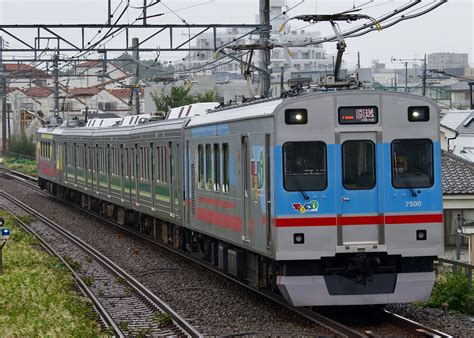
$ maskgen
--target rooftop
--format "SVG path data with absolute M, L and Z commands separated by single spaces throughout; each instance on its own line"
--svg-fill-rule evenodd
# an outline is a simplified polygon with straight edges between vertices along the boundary
M 32 87 L 23 91 L 27 96 L 32 97 L 46 97 L 50 96 L 53 92 L 54 91 L 50 88 L 46 87 Z
M 441 125 L 445 126 L 453 130 L 457 130 L 463 123 L 468 117 L 474 114 L 474 110 L 449 110 L 440 121 Z
M 470 162 L 450 153 L 443 151 L 442 154 L 442 187 L 443 195 L 453 195 L 474 194 L 474 163 Z

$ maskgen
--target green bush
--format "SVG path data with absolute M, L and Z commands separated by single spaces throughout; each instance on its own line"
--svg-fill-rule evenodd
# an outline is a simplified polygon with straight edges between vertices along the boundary
M 32 158 L 35 156 L 35 145 L 32 138 L 29 138 L 24 135 L 22 135 L 18 137 L 13 137 L 8 140 L 8 153 L 11 153 L 21 155 L 25 155 Z
M 448 309 L 468 314 L 474 314 L 474 289 L 469 287 L 469 279 L 462 273 L 451 273 L 439 274 L 433 289 L 430 299 L 426 306 L 439 308 L 446 304 L 448 305 Z
M 174 86 L 170 88 L 169 94 L 159 93 L 155 91 L 150 94 L 155 104 L 156 111 L 161 111 L 168 112 L 169 108 L 173 108 L 190 104 L 202 102 L 210 102 L 219 101 L 219 96 L 216 91 L 211 90 L 203 92 L 204 93 L 194 94 L 194 95 L 190 93 L 191 87 L 187 86 L 177 87 Z
M 36 176 L 37 170 L 36 165 L 36 161 L 34 160 L 25 159 L 16 157 L 7 157 L 5 158 L 4 159 L 4 166 L 9 169 L 21 172 L 31 176 Z M 11 152 L 8 156 L 12 156 Z

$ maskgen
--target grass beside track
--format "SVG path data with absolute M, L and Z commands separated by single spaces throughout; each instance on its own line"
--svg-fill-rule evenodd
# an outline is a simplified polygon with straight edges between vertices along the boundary
M 73 279 L 69 272 L 60 260 L 34 248 L 38 243 L 35 237 L 14 226 L 13 219 L 0 210 L 0 217 L 5 218 L 6 226 L 11 229 L 11 239 L 3 248 L 4 273 L 0 278 L 0 336 L 17 337 L 64 337 L 68 336 L 81 337 L 87 337 L 103 335 L 95 319 L 96 317 L 88 300 L 74 290 L 75 284 Z
M 9 157 L 4 157 L 3 160 L 3 166 L 6 168 L 13 170 L 18 171 L 31 176 L 36 177 L 37 175 L 36 161 L 28 159 L 15 158 Z

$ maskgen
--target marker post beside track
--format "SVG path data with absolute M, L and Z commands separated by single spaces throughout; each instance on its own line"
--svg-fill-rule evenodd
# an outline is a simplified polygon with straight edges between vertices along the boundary
M 4 219 L 0 217 L 1 238 L 0 239 L 0 276 L 3 275 L 3 254 L 2 256 L 3 248 L 4 246 L 10 237 L 10 229 L 8 228 L 3 227 L 4 225 Z

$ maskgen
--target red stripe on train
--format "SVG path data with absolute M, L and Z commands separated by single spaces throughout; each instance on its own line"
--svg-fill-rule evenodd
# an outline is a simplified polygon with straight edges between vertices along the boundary
M 385 216 L 385 224 L 398 224 L 421 223 L 438 223 L 443 222 L 443 214 L 426 214 L 422 215 L 395 215 Z
M 215 211 L 205 208 L 197 208 L 197 212 L 196 217 L 200 221 L 208 223 L 227 229 L 238 232 L 242 232 L 242 221 L 241 217 L 226 214 Z
M 199 202 L 200 203 L 207 204 L 219 207 L 226 209 L 235 209 L 236 205 L 234 202 L 223 200 L 213 198 L 204 196 L 199 196 L 198 200 Z
M 439 223 L 443 221 L 443 214 L 422 214 L 420 215 L 397 215 L 381 216 L 377 215 L 373 216 L 357 216 L 333 217 L 303 218 L 277 218 L 275 223 L 276 227 L 286 227 L 309 226 L 332 226 L 339 225 L 343 226 L 366 225 L 391 224 Z

